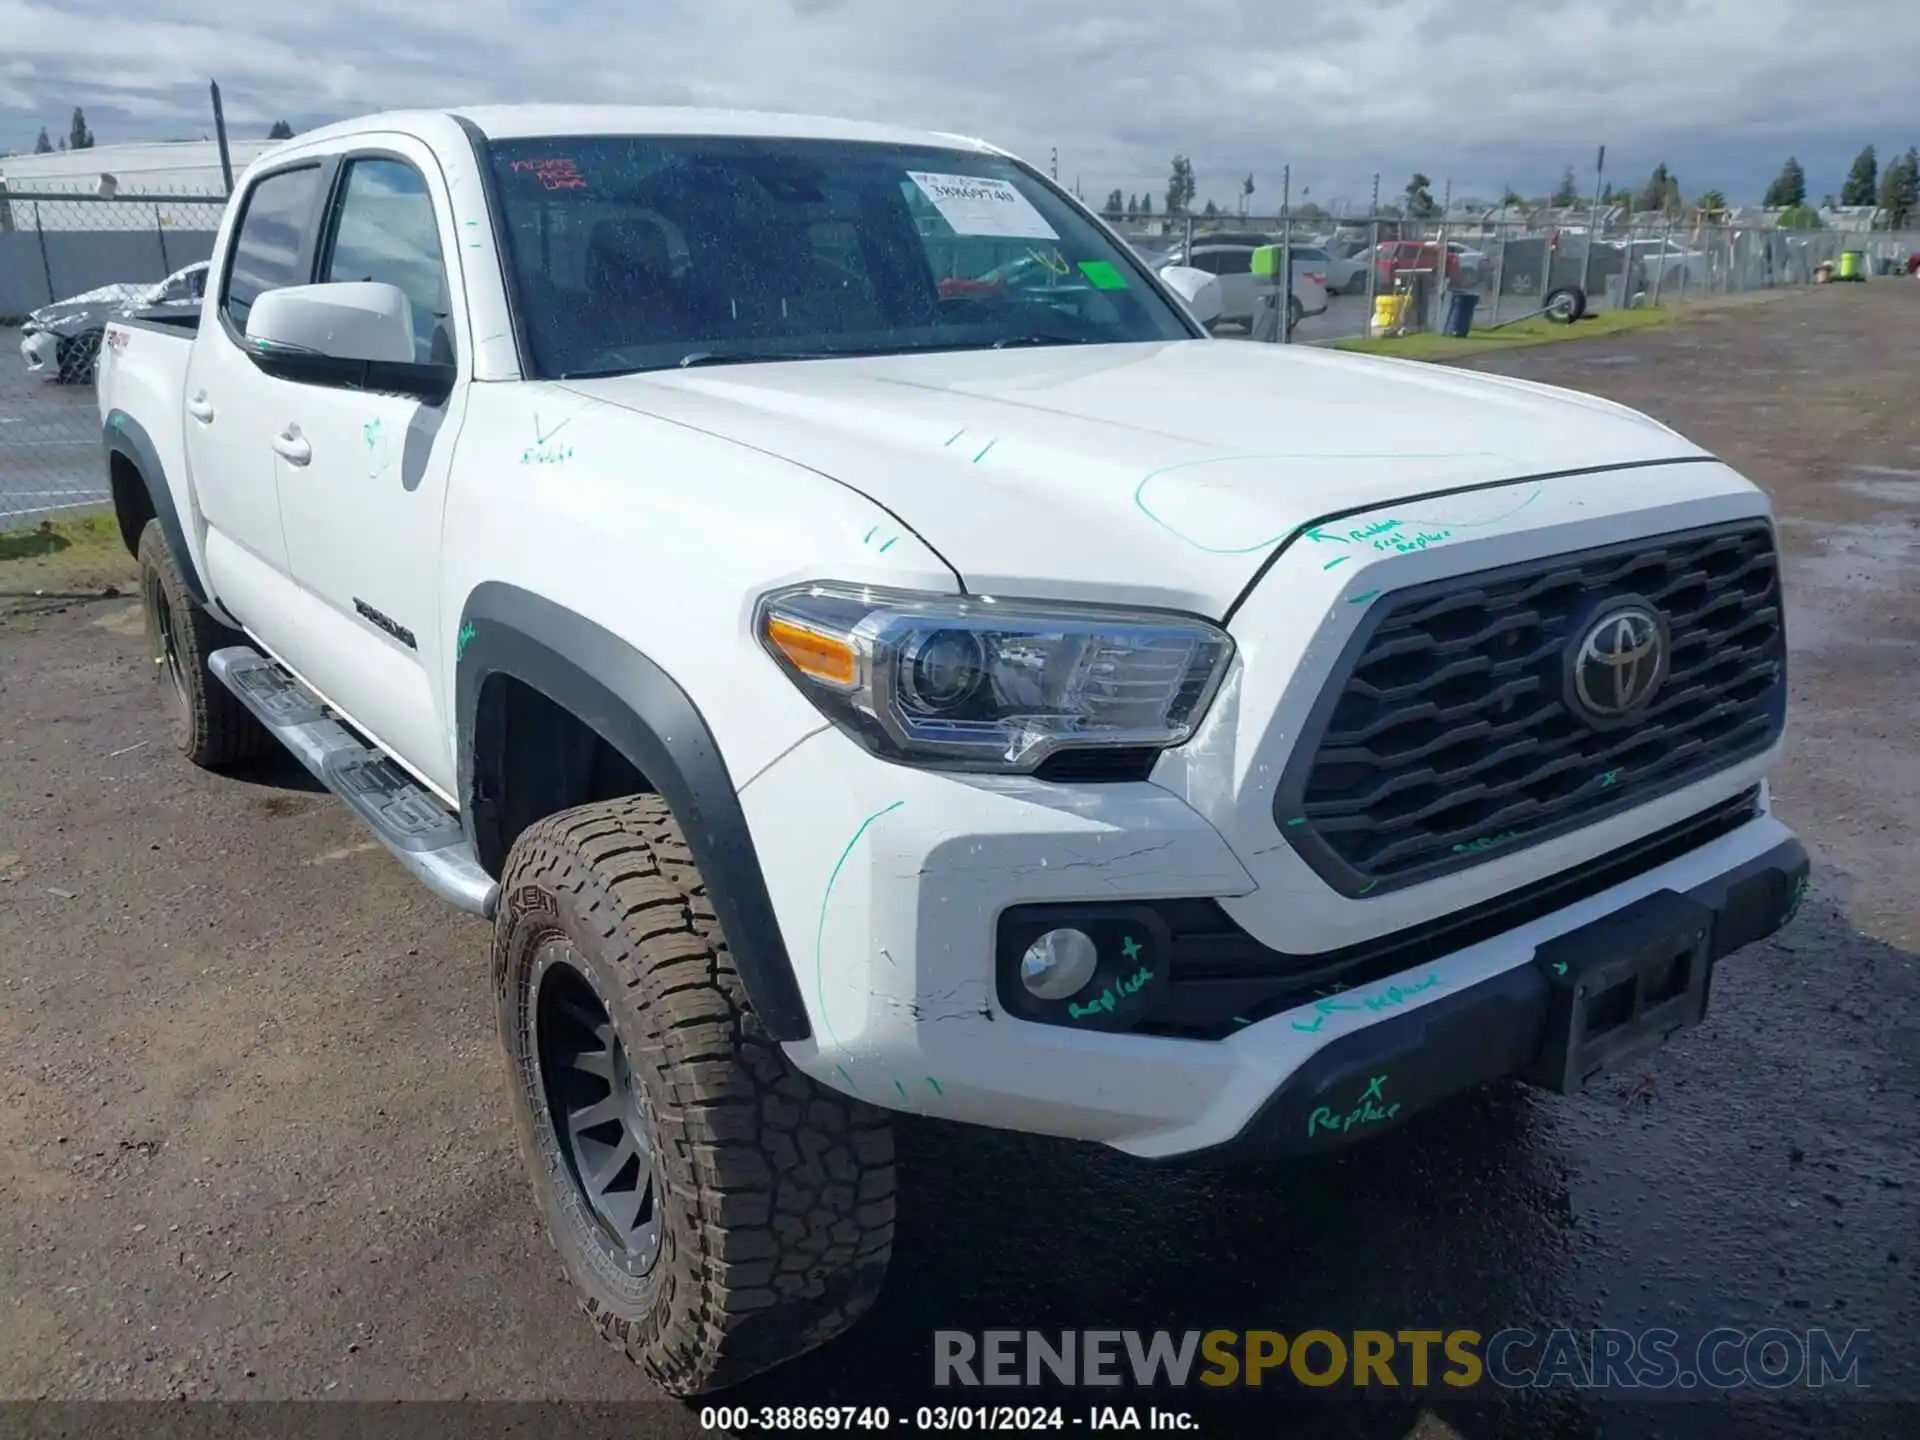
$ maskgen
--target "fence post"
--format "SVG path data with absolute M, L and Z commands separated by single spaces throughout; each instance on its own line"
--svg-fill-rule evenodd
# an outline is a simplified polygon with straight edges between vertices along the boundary
M 1673 219 L 1672 212 L 1668 211 L 1666 227 L 1660 245 L 1658 262 L 1651 301 L 1652 308 L 1658 309 L 1660 307 L 1664 278 L 1671 262 Z
M 45 283 L 48 291 L 48 304 L 55 303 L 59 298 L 55 292 L 45 236 L 40 217 L 39 202 L 33 204 L 34 223 Z
M 165 225 L 159 206 L 155 205 L 154 210 L 157 236 L 162 264 L 163 277 L 172 273 L 173 268 L 170 263 L 165 236 Z
M 1292 342 L 1291 312 L 1293 295 L 1290 202 L 1290 164 L 1283 167 L 1283 185 L 1281 222 L 1282 234 L 1278 281 L 1279 291 L 1276 301 L 1279 311 L 1278 340 L 1284 345 Z
M 1505 251 L 1507 243 L 1507 223 L 1503 214 L 1498 235 L 1499 245 L 1496 253 L 1490 312 L 1488 319 L 1488 325 L 1498 325 L 1502 291 L 1504 286 L 1504 271 Z
M 1377 251 L 1381 241 L 1379 218 L 1379 172 L 1373 174 L 1368 231 L 1366 309 L 1362 317 L 1361 336 L 1366 337 L 1371 334 L 1372 317 L 1376 310 L 1378 274 Z

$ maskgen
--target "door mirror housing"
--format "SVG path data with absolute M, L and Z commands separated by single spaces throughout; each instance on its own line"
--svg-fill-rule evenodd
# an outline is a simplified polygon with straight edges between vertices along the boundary
M 1222 307 L 1219 281 L 1215 275 L 1193 267 L 1174 265 L 1160 271 L 1161 280 L 1179 296 L 1200 324 L 1209 325 L 1219 317 Z
M 390 283 L 367 281 L 292 286 L 266 291 L 255 299 L 248 313 L 244 347 L 253 363 L 265 373 L 294 382 L 411 395 L 437 405 L 452 389 L 457 375 L 454 365 L 426 363 L 415 360 L 415 325 L 408 296 Z

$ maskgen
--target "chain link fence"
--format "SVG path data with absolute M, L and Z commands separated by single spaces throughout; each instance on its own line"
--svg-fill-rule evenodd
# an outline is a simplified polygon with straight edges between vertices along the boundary
M 1277 287 L 1252 275 L 1253 247 L 1277 243 L 1289 248 L 1304 313 L 1287 335 L 1275 324 L 1260 329 L 1259 338 L 1328 343 L 1380 333 L 1381 297 L 1407 297 L 1384 308 L 1396 314 L 1391 329 L 1440 330 L 1456 295 L 1473 296 L 1469 326 L 1480 331 L 1540 315 L 1556 290 L 1578 288 L 1587 314 L 1625 307 L 1668 306 L 1713 297 L 1842 278 L 1848 263 L 1863 278 L 1905 277 L 1920 249 L 1920 232 L 1804 230 L 1710 224 L 1650 214 L 1608 225 L 1476 220 L 1410 221 L 1398 215 L 1356 218 L 1178 217 L 1114 222 L 1125 239 L 1152 264 L 1189 263 L 1220 276 L 1225 315 L 1223 333 L 1256 328 Z
M 108 499 L 90 364 L 104 320 L 179 269 L 208 259 L 226 201 L 221 193 L 179 193 L 132 198 L 0 190 L 0 531 L 23 528 L 46 518 L 97 508 Z M 19 327 L 31 311 L 82 297 L 78 324 L 31 336 Z

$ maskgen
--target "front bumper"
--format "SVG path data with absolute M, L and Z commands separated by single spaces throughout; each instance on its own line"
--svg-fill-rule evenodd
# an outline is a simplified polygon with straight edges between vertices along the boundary
M 27 335 L 21 342 L 20 350 L 29 372 L 38 372 L 57 368 L 59 338 L 46 330 Z
M 1549 1034 L 1549 952 L 1590 926 L 1667 891 L 1708 914 L 1707 966 L 1785 923 L 1804 884 L 1805 858 L 1792 834 L 1751 795 L 1745 813 L 1686 850 L 1652 848 L 1624 868 L 1594 866 L 1596 887 L 1544 894 L 1474 925 L 1438 929 L 1411 948 L 1389 936 L 1333 990 L 1284 986 L 1231 996 L 1225 1033 L 1179 1023 L 1146 1030 L 1025 1019 L 1008 1003 L 992 962 L 1003 916 L 1036 905 L 1172 910 L 1199 897 L 1246 896 L 1253 881 L 1217 831 L 1182 801 L 1154 784 L 1061 785 L 932 774 L 875 763 L 833 730 L 817 732 L 741 791 L 814 1034 L 784 1047 L 793 1063 L 826 1085 L 885 1107 L 989 1126 L 1100 1142 L 1142 1157 L 1172 1157 L 1238 1142 L 1315 1150 L 1381 1131 L 1460 1088 L 1539 1062 Z M 1359 1102 L 1383 1063 L 1390 1077 L 1380 1119 Z M 1353 1127 L 1307 1126 L 1318 1109 L 1342 1117 L 1360 1105 Z M 1660 1037 L 1699 1018 L 1698 1009 L 1659 1019 Z M 1725 810 L 1726 795 L 1699 795 L 1695 811 Z

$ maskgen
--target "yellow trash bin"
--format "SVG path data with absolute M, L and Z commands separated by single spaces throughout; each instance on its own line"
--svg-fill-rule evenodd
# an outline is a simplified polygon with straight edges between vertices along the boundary
M 1855 280 L 1863 278 L 1861 267 L 1863 252 L 1848 250 L 1840 254 L 1836 277 L 1843 280 Z
M 1409 296 L 1404 293 L 1386 293 L 1376 295 L 1371 334 L 1376 337 L 1388 334 L 1399 329 Z

